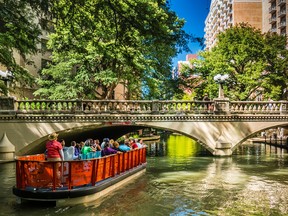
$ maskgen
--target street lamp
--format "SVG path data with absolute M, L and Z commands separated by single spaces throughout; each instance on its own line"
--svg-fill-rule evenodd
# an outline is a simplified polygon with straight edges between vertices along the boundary
M 214 76 L 214 81 L 219 84 L 219 89 L 218 98 L 224 98 L 223 83 L 224 85 L 225 81 L 229 78 L 229 75 L 228 74 L 220 75 L 222 74 L 218 74 Z
M 13 72 L 7 71 L 9 70 L 5 71 L 0 70 L 0 80 L 3 80 L 4 83 L 6 88 L 4 91 L 4 92 L 7 91 L 7 92 L 3 94 L 9 94 L 9 92 L 10 85 L 13 81 L 14 77 L 12 73 Z

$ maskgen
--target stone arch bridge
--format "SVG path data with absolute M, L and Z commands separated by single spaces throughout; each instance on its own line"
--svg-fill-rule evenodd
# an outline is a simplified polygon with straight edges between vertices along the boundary
M 99 100 L 16 100 L 13 98 L 0 98 L 0 160 L 11 158 L 11 155 L 20 155 L 34 152 L 43 148 L 43 143 L 47 140 L 47 135 L 53 132 L 58 132 L 60 137 L 69 137 L 78 138 L 85 134 L 86 138 L 90 136 L 102 138 L 107 136 L 115 139 L 128 132 L 134 131 L 141 128 L 149 127 L 162 129 L 180 133 L 196 140 L 215 156 L 231 156 L 234 149 L 250 137 L 261 131 L 271 128 L 278 127 L 283 127 L 288 125 L 288 116 L 286 111 L 287 101 L 260 102 L 250 101 L 230 101 L 226 98 L 215 99 L 212 101 L 157 101 Z

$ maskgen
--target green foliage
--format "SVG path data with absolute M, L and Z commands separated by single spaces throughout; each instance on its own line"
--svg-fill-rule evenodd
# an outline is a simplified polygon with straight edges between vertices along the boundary
M 44 11 L 48 11 L 48 6 L 46 1 L 32 0 L 1 0 L 0 5 L 0 64 L 4 65 L 7 69 L 13 73 L 13 77 L 16 82 L 22 86 L 31 86 L 33 83 L 33 77 L 20 65 L 16 61 L 14 57 L 14 52 L 19 53 L 24 62 L 28 64 L 29 60 L 25 57 L 30 54 L 34 54 L 38 51 L 36 46 L 39 41 L 40 28 L 39 23 L 35 22 L 37 16 L 44 14 Z M 1 85 L 0 88 L 3 92 L 3 85 Z
M 4 95 L 7 95 L 8 91 L 7 87 L 4 82 L 5 81 L 0 80 L 0 93 Z
M 142 81 L 146 87 L 151 88 L 147 97 L 155 98 L 167 95 L 157 91 L 162 85 L 166 86 L 167 81 L 166 76 L 171 70 L 171 59 L 179 52 L 184 49 L 188 49 L 187 44 L 189 37 L 182 29 L 184 23 L 184 19 L 179 19 L 164 0 L 83 0 L 76 1 L 68 0 L 54 0 L 52 4 L 51 11 L 55 21 L 55 33 L 50 36 L 49 46 L 53 51 L 53 64 L 41 73 L 42 77 L 37 83 L 42 87 L 34 94 L 48 98 L 75 98 L 110 99 L 117 84 L 122 83 L 130 92 L 126 95 L 126 99 L 136 98 L 140 96 Z
M 230 28 L 218 35 L 218 43 L 211 50 L 200 53 L 201 59 L 194 62 L 195 67 L 190 72 L 193 74 L 199 74 L 203 80 L 201 84 L 201 88 L 196 89 L 197 95 L 206 92 L 216 98 L 218 88 L 213 78 L 217 74 L 229 74 L 229 79 L 224 83 L 225 95 L 232 100 L 253 100 L 260 94 L 266 98 L 270 97 L 276 100 L 281 99 L 285 99 L 284 93 L 287 87 L 287 59 L 286 38 L 277 34 L 267 33 L 263 34 L 258 30 L 246 24 L 242 23 L 238 25 Z

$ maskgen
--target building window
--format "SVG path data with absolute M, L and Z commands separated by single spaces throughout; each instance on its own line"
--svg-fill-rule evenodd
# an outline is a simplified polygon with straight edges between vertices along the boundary
M 51 60 L 43 59 L 42 57 L 41 62 L 41 69 L 47 68 L 49 65 L 50 64 L 53 62 Z
M 41 50 L 45 52 L 46 51 L 48 50 L 47 45 L 48 40 L 42 38 L 41 41 Z
M 47 31 L 50 32 L 55 32 L 54 26 L 52 22 L 52 21 L 49 20 L 44 18 L 41 18 L 40 21 L 40 25 L 42 29 Z

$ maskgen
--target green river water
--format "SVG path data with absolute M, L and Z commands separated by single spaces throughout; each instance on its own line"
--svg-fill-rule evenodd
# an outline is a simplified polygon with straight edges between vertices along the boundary
M 71 216 L 86 215 L 92 216 L 96 215 L 105 216 L 113 215 L 118 216 L 157 216 L 168 215 L 175 216 L 198 215 L 240 215 L 288 215 L 288 154 L 281 150 L 271 149 L 263 144 L 250 144 L 240 146 L 232 157 L 222 158 L 217 158 L 210 156 L 203 156 L 204 150 L 194 141 L 186 137 L 178 135 L 170 135 L 159 143 L 149 144 L 147 160 L 147 169 L 145 174 L 101 200 L 72 206 L 60 207 L 52 207 L 40 203 L 26 204 L 17 204 L 16 199 L 11 189 L 15 182 L 15 163 L 0 164 L 0 215 L 47 216 L 56 215 Z

